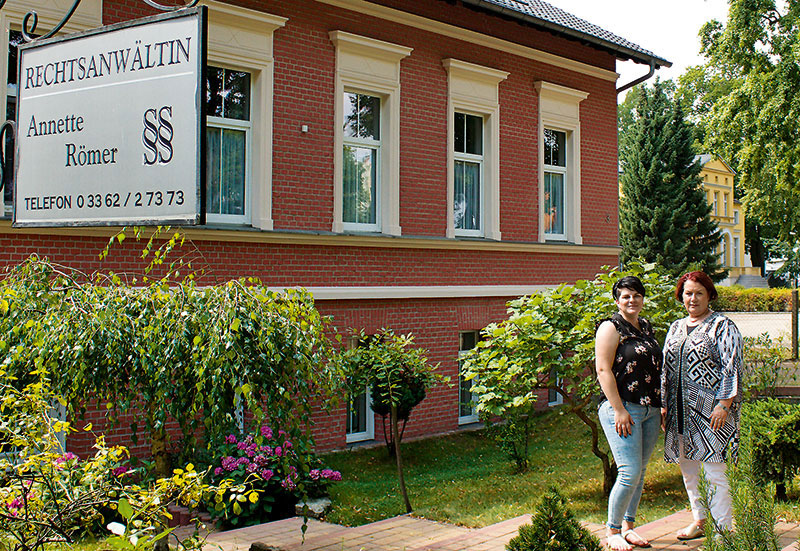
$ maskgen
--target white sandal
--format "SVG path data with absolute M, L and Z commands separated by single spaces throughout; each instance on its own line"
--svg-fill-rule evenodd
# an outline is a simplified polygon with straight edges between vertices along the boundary
M 681 541 L 685 541 L 703 537 L 705 533 L 704 526 L 700 526 L 696 523 L 692 523 L 692 524 L 686 527 L 682 530 L 683 534 L 679 532 L 676 538 Z
M 648 548 L 652 547 L 651 543 L 646 539 L 634 531 L 634 529 L 630 529 L 622 532 L 622 536 L 625 540 L 627 542 L 635 547 Z M 645 543 L 638 543 L 632 542 L 628 539 L 628 535 L 632 535 L 636 537 L 640 541 Z

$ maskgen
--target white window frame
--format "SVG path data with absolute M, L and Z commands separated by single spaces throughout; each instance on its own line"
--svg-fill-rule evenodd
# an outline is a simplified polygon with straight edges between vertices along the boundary
M 469 351 L 467 350 L 462 350 L 459 337 L 458 366 L 459 370 L 458 381 L 458 401 L 457 405 L 459 414 L 458 419 L 458 425 L 472 424 L 478 422 L 479 418 L 475 404 L 473 403 L 471 407 L 472 414 L 468 415 L 461 415 L 461 384 L 462 380 L 461 371 L 461 365 L 463 356 Z M 464 333 L 474 333 L 476 342 L 477 343 L 479 336 L 479 331 L 461 331 L 459 336 Z M 472 379 L 472 386 L 474 387 L 476 380 Z
M 713 196 L 713 214 L 718 217 L 719 213 L 718 208 L 719 197 L 719 193 L 718 191 L 714 191 Z
M 537 135 L 542 146 L 538 148 L 538 195 L 539 213 L 537 217 L 539 241 L 565 241 L 576 244 L 582 244 L 581 215 L 581 136 L 580 103 L 590 95 L 586 92 L 543 81 L 535 81 L 535 87 L 539 95 L 539 121 Z M 567 165 L 564 200 L 564 234 L 546 234 L 543 214 L 544 196 L 544 149 L 543 142 L 545 129 L 560 131 L 566 134 Z
M 728 193 L 724 193 L 723 196 L 723 215 L 724 217 L 728 217 L 729 195 Z
M 499 84 L 508 77 L 508 72 L 449 58 L 442 61 L 448 75 L 447 136 L 448 141 L 447 154 L 447 216 L 446 237 L 482 237 L 499 241 L 501 237 L 500 224 L 499 153 Z M 481 186 L 482 203 L 481 208 L 481 231 L 455 229 L 454 203 L 455 199 L 455 112 L 483 116 L 483 152 Z
M 343 221 L 344 201 L 344 181 L 342 173 L 342 199 L 340 203 L 342 210 L 342 231 L 363 231 L 380 232 L 382 227 L 381 220 L 382 171 L 382 150 L 384 131 L 388 129 L 384 122 L 385 97 L 371 92 L 353 89 L 346 87 L 338 101 L 343 101 L 344 95 L 348 93 L 377 97 L 380 101 L 380 118 L 379 125 L 380 139 L 376 140 L 363 138 L 347 137 L 342 134 L 342 168 L 344 163 L 343 158 L 343 146 L 353 146 L 372 149 L 376 150 L 376 170 L 375 195 L 373 199 L 375 203 L 375 224 L 347 222 Z M 344 125 L 344 119 L 341 124 Z
M 207 128 L 213 128 L 237 130 L 245 133 L 245 165 L 244 176 L 245 180 L 244 193 L 244 215 L 206 213 L 206 224 L 249 224 L 251 219 L 251 198 L 252 194 L 251 169 L 253 164 L 251 143 L 252 139 L 252 103 L 251 103 L 249 120 L 243 120 L 224 117 L 207 116 Z M 252 100 L 252 77 L 251 73 L 250 99 Z M 241 69 L 232 69 L 227 66 L 222 68 L 236 71 Z
M 273 116 L 273 86 L 274 78 L 273 33 L 284 26 L 289 19 L 258 11 L 209 0 L 203 0 L 202 4 L 208 6 L 208 64 L 228 69 L 248 72 L 251 78 L 250 87 L 250 131 L 247 151 L 245 215 L 209 215 L 206 223 L 217 224 L 248 224 L 260 230 L 273 230 L 272 208 Z M 226 124 L 237 124 L 230 119 L 220 119 Z M 208 122 L 214 122 L 215 118 L 209 117 Z
M 412 53 L 411 48 L 337 30 L 329 32 L 329 37 L 336 49 L 334 124 L 333 232 L 357 231 L 374 232 L 397 236 L 401 235 L 400 216 L 399 148 L 400 132 L 400 61 Z M 379 153 L 375 225 L 367 224 L 346 224 L 343 220 L 343 173 L 344 121 L 343 98 L 346 91 L 381 97 L 381 149 Z
M 548 389 L 548 407 L 554 407 L 563 404 L 563 396 L 559 393 L 555 391 L 555 400 L 550 400 L 550 389 Z M 555 375 L 557 383 L 561 381 L 561 377 L 557 374 L 555 369 L 551 370 L 550 377 L 552 377 Z
M 455 124 L 454 128 L 453 153 L 453 172 L 455 169 L 455 162 L 460 161 L 479 164 L 479 181 L 480 190 L 478 200 L 479 202 L 478 207 L 480 216 L 478 229 L 472 229 L 454 228 L 455 234 L 461 236 L 469 236 L 480 237 L 484 235 L 485 176 L 484 175 L 484 153 L 485 149 L 483 146 L 486 140 L 486 122 L 483 115 L 463 110 L 455 110 L 453 114 L 454 122 L 456 112 L 466 115 L 476 116 L 481 118 L 482 122 L 481 126 L 482 142 L 481 154 L 474 154 L 455 151 Z M 455 226 L 454 206 L 455 208 L 455 171 L 453 178 L 453 194 L 454 200 L 451 210 L 453 213 L 453 223 Z
M 555 128 L 545 127 L 542 131 L 541 137 L 542 137 L 543 150 L 545 149 L 544 142 L 544 133 L 548 130 L 555 132 L 559 132 L 565 135 L 565 166 L 552 165 L 544 164 L 544 153 L 542 157 L 543 168 L 542 185 L 544 190 L 546 176 L 548 173 L 553 174 L 559 174 L 563 176 L 563 183 L 564 189 L 562 193 L 563 202 L 561 214 L 564 218 L 563 225 L 564 231 L 559 233 L 553 232 L 548 232 L 545 225 L 545 233 L 546 239 L 559 241 L 568 239 L 568 234 L 567 230 L 569 217 L 567 213 L 570 212 L 569 206 L 573 200 L 570 191 L 570 180 L 569 163 L 571 158 L 570 154 L 572 145 L 569 133 Z M 544 209 L 546 194 L 544 194 L 542 204 L 541 215 L 544 225 Z
M 731 265 L 734 267 L 739 267 L 740 265 L 739 259 L 740 253 L 740 238 L 735 236 L 733 237 L 732 254 L 732 259 Z
M 374 419 L 375 415 L 371 408 L 371 389 L 368 385 L 364 391 L 365 397 L 365 408 L 366 430 L 361 432 L 346 432 L 346 443 L 353 443 L 374 440 Z M 346 408 L 346 415 L 350 415 L 350 405 L 352 402 L 354 397 L 348 396 L 348 402 Z
M 740 217 L 738 209 L 733 211 L 734 224 L 737 225 L 739 224 L 739 219 L 740 221 L 739 215 Z

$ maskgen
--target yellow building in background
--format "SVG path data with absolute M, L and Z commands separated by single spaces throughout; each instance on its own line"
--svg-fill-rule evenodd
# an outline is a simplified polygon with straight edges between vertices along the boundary
M 735 173 L 725 161 L 715 154 L 704 154 L 698 156 L 702 168 L 700 174 L 708 203 L 712 206 L 711 216 L 719 225 L 722 237 L 718 250 L 720 257 L 720 263 L 729 271 L 729 277 L 722 284 L 731 284 L 736 283 L 740 276 L 760 276 L 760 269 L 752 267 L 749 256 L 745 251 L 745 213 L 742 205 L 734 196 L 734 183 Z

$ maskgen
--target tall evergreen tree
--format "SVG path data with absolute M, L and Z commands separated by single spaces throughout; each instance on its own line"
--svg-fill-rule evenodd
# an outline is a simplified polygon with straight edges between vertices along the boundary
M 668 97 L 663 83 L 657 81 L 652 88 L 642 87 L 630 124 L 621 135 L 620 156 L 622 166 L 620 212 L 620 241 L 622 248 L 621 259 L 623 263 L 637 259 L 656 263 L 677 275 L 698 267 L 717 280 L 725 277 L 715 250 L 721 237 L 717 223 L 710 218 L 711 208 L 702 189 L 699 174 L 701 167 L 695 159 L 692 128 L 686 121 L 680 104 Z

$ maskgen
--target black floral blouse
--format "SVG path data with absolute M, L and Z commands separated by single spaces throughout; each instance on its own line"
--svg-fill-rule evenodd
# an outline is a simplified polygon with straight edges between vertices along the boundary
M 653 329 L 649 321 L 644 318 L 639 318 L 640 330 L 625 320 L 621 314 L 617 313 L 610 318 L 620 336 L 619 342 L 612 367 L 621 399 L 628 402 L 660 408 L 662 404 L 661 399 L 661 372 L 663 357 L 662 350 L 655 337 Z

